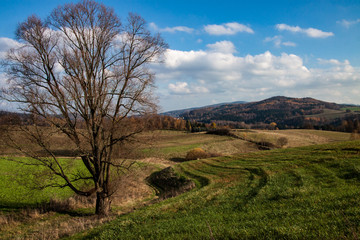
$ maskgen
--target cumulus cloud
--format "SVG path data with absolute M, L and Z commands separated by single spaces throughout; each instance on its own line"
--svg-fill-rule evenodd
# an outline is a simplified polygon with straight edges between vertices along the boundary
M 222 41 L 212 44 L 208 44 L 207 47 L 211 50 L 215 52 L 220 52 L 226 54 L 231 54 L 236 52 L 236 50 L 234 44 L 230 41 Z
M 184 82 L 176 82 L 176 84 L 172 84 L 172 83 L 168 85 L 169 89 L 172 93 L 179 94 L 185 94 L 190 93 L 190 89 L 188 87 L 188 83 Z
M 171 33 L 180 32 L 191 33 L 195 31 L 193 30 L 195 29 L 184 26 L 178 26 L 172 27 L 160 28 L 154 23 L 150 23 L 149 26 L 155 30 L 161 32 L 167 32 Z
M 0 58 L 4 58 L 6 56 L 6 52 L 12 48 L 20 47 L 22 45 L 17 41 L 9 38 L 1 37 L 0 38 Z
M 352 20 L 346 20 L 344 19 L 340 21 L 337 21 L 338 24 L 340 24 L 346 28 L 349 28 L 353 25 L 360 23 L 360 19 Z
M 349 61 L 345 60 L 341 61 L 336 59 L 318 59 L 319 64 L 317 68 L 306 67 L 302 58 L 294 54 L 283 53 L 277 56 L 268 51 L 254 55 L 238 56 L 224 47 L 221 52 L 220 42 L 212 45 L 208 45 L 208 49 L 196 51 L 190 51 L 166 50 L 164 65 L 154 65 L 153 69 L 156 73 L 159 88 L 161 104 L 165 109 L 178 109 L 186 107 L 203 106 L 215 102 L 223 102 L 237 100 L 258 100 L 277 95 L 284 95 L 292 97 L 313 97 L 327 101 L 360 103 L 360 96 L 352 91 L 360 88 L 360 69 L 351 65 Z
M 289 31 L 295 33 L 302 33 L 312 38 L 326 38 L 335 35 L 331 32 L 325 32 L 321 30 L 313 28 L 310 28 L 304 29 L 298 26 L 290 26 L 286 24 L 277 24 L 276 27 L 277 30 L 282 31 Z
M 336 59 L 325 59 L 319 58 L 317 59 L 320 64 L 325 65 L 335 65 L 350 64 L 348 60 L 345 60 L 342 64 L 342 62 Z
M 188 51 L 190 52 L 171 50 L 166 51 L 166 58 L 164 67 L 156 71 L 160 73 L 158 76 L 177 82 L 177 85 L 172 83 L 168 86 L 173 92 L 192 93 L 188 88 L 188 83 L 184 84 L 188 78 L 195 82 L 201 82 L 206 85 L 209 92 L 214 92 L 232 91 L 241 88 L 253 88 L 257 86 L 262 87 L 266 86 L 281 87 L 293 86 L 296 84 L 304 84 L 310 73 L 308 69 L 304 66 L 301 58 L 292 54 L 283 54 L 279 56 L 275 56 L 268 51 L 262 54 L 254 55 L 248 55 L 244 57 L 239 57 L 232 54 L 209 51 Z
M 211 25 L 206 25 L 204 28 L 205 32 L 206 32 L 211 35 L 234 35 L 240 32 L 245 32 L 253 34 L 254 32 L 251 28 L 245 25 L 235 22 L 230 22 L 232 23 L 227 23 L 220 25 L 215 25 L 217 24 Z
M 269 37 L 265 38 L 264 42 L 271 42 L 275 45 L 273 46 L 280 48 L 281 46 L 294 47 L 296 46 L 296 43 L 288 41 L 287 42 L 283 42 L 282 40 L 282 36 L 275 36 L 273 37 Z
M 18 41 L 9 38 L 1 37 L 0 38 L 0 60 L 5 58 L 8 50 L 9 50 L 12 48 L 16 48 L 22 46 Z M 5 74 L 1 72 L 1 68 L 0 71 L 0 88 L 6 87 L 7 83 Z M 3 109 L 7 110 L 10 108 L 11 104 L 7 103 L 9 102 L 2 101 L 0 104 L 0 109 L 5 110 Z
M 168 86 L 170 93 L 179 95 L 192 94 L 204 93 L 208 93 L 210 91 L 204 86 L 200 86 L 193 84 L 192 85 L 194 86 L 188 86 L 190 85 L 186 82 L 176 82 L 175 84 L 171 83 Z

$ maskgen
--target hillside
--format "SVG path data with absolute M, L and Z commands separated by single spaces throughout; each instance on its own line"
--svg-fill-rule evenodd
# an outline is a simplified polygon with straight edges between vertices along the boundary
M 75 239 L 356 239 L 360 230 L 360 197 L 358 193 L 360 188 L 360 178 L 359 141 L 298 148 L 252 153 L 191 161 L 174 166 L 175 170 L 180 174 L 196 181 L 198 188 L 182 195 L 119 217 L 116 220 L 82 235 L 78 235 Z
M 212 108 L 219 107 L 224 105 L 233 104 L 243 104 L 248 102 L 242 101 L 235 101 L 237 102 L 226 103 L 222 103 L 210 105 L 205 106 L 201 107 L 197 107 L 184 109 L 170 111 L 162 113 L 159 115 L 164 115 L 173 117 L 177 118 L 194 110 L 206 108 Z
M 224 161 L 237 159 L 242 154 L 248 157 L 250 152 L 260 152 L 257 156 L 268 155 L 271 162 L 277 163 L 278 155 L 274 155 L 272 151 L 260 151 L 258 146 L 254 142 L 268 142 L 276 145 L 279 139 L 284 137 L 289 140 L 282 148 L 322 144 L 349 140 L 352 135 L 348 133 L 296 129 L 294 130 L 235 130 L 231 132 L 239 138 L 201 133 L 192 134 L 179 131 L 156 131 L 152 133 L 143 133 L 143 137 L 148 138 L 154 134 L 152 144 L 145 144 L 139 147 L 138 159 L 129 172 L 125 172 L 120 178 L 117 184 L 118 191 L 113 195 L 113 215 L 108 219 L 100 219 L 90 214 L 94 212 L 95 198 L 88 199 L 74 196 L 70 189 L 63 188 L 33 189 L 44 179 L 37 177 L 35 181 L 28 179 L 29 175 L 37 173 L 43 175 L 42 171 L 35 166 L 23 166 L 7 161 L 4 157 L 0 158 L 0 239 L 43 239 L 43 235 L 48 239 L 55 239 L 74 234 L 85 229 L 89 229 L 113 218 L 119 214 L 123 215 L 157 201 L 158 197 L 153 188 L 148 185 L 148 177 L 155 171 L 171 166 L 178 170 L 193 164 L 197 161 L 183 163 L 188 152 L 195 148 L 201 148 L 213 155 L 219 156 L 216 161 Z M 57 153 L 67 153 L 70 147 L 62 136 L 58 136 L 52 144 Z M 228 165 L 222 173 L 222 168 L 218 168 L 219 172 L 214 172 L 215 176 L 206 176 L 210 179 L 217 177 L 222 185 L 225 180 L 220 180 L 227 175 L 226 169 L 232 167 Z M 199 173 L 187 168 L 185 176 L 200 180 Z M 78 170 L 85 169 L 78 158 L 69 169 Z M 4 154 L 13 152 L 0 145 L 0 151 Z M 210 163 L 215 159 L 198 161 L 201 164 Z M 19 156 L 15 159 L 28 161 L 28 159 Z M 204 194 L 204 188 L 197 191 L 200 195 Z M 118 237 L 122 239 L 138 239 L 141 237 L 128 238 Z M 250 164 L 256 159 L 251 157 L 248 162 Z M 297 159 L 296 155 L 291 155 L 287 157 Z M 208 170 L 204 168 L 199 170 L 205 172 Z M 279 153 L 288 154 L 287 150 Z M 230 183 L 225 181 L 225 187 Z M 235 181 L 241 181 L 241 177 Z
M 229 124 L 257 125 L 268 124 L 275 122 L 279 128 L 302 128 L 308 125 L 315 126 L 323 126 L 332 124 L 336 126 L 341 124 L 341 120 L 355 117 L 360 113 L 351 110 L 354 106 L 326 102 L 310 98 L 292 98 L 277 96 L 257 102 L 253 102 L 241 104 L 235 103 L 225 104 L 217 106 L 211 106 L 195 109 L 184 113 L 180 116 L 187 120 L 208 123 L 213 122 Z

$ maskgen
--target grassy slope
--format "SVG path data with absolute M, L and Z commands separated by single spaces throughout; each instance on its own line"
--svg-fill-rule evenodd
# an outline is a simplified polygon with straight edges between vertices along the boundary
M 37 187 L 34 182 L 36 177 L 31 174 L 38 172 L 41 174 L 41 168 L 37 166 L 23 166 L 15 162 L 6 160 L 6 158 L 0 158 L 0 212 L 6 210 L 36 206 L 42 203 L 47 202 L 51 199 L 63 199 L 71 196 L 73 193 L 69 188 L 61 189 L 57 188 L 35 189 Z M 24 158 L 15 158 L 24 161 L 31 161 Z M 61 181 L 60 178 L 56 178 L 52 181 Z
M 127 212 L 134 206 L 154 197 L 152 189 L 147 186 L 145 179 L 150 173 L 156 169 L 175 164 L 172 160 L 182 159 L 186 154 L 187 151 L 195 147 L 200 147 L 210 152 L 216 152 L 225 155 L 255 151 L 257 150 L 255 146 L 243 140 L 222 136 L 199 134 L 191 134 L 173 131 L 159 131 L 157 140 L 152 148 L 148 148 L 146 156 L 151 157 L 141 161 L 147 163 L 131 174 L 131 177 L 124 176 L 119 185 L 119 194 L 113 202 L 114 210 L 120 213 Z M 22 167 L 14 163 L 0 159 L 0 225 L 3 223 L 4 215 L 17 217 L 21 217 L 23 213 L 22 209 L 37 206 L 42 203 L 46 203 L 51 199 L 60 199 L 69 197 L 73 193 L 68 189 L 56 189 L 34 190 L 27 188 L 32 182 L 29 172 L 33 172 L 32 166 Z M 77 229 L 84 229 L 97 224 L 91 217 L 81 217 L 77 218 L 66 214 L 56 214 L 56 218 L 51 214 L 41 215 L 41 221 L 32 218 L 10 225 L 5 228 L 0 227 L 0 238 L 12 238 L 28 236 L 30 238 L 35 238 L 40 234 L 48 236 L 51 232 L 58 233 L 51 237 L 66 236 L 66 235 L 78 231 Z M 300 130 L 287 130 L 285 131 L 252 131 L 251 133 L 254 138 L 264 138 L 275 143 L 277 138 L 285 135 L 289 140 L 289 146 L 293 146 L 313 144 L 317 142 L 327 142 L 345 140 L 349 139 L 349 134 L 322 131 Z M 92 208 L 88 209 L 75 209 L 76 213 L 82 214 L 84 212 L 89 213 L 94 212 Z M 81 222 L 86 223 L 86 228 L 76 226 L 75 222 Z M 67 223 L 74 229 L 69 231 L 62 226 Z M 207 178 L 200 178 L 196 175 L 203 184 L 207 182 Z M 51 227 L 55 224 L 60 226 L 58 229 Z M 39 231 L 37 236 L 32 234 Z M 162 156 L 164 159 L 157 158 Z
M 345 107 L 340 109 L 340 110 L 345 111 L 349 109 L 351 111 L 360 111 L 360 107 L 358 106 L 355 106 L 351 107 Z
M 270 130 L 235 130 L 233 133 L 244 139 L 250 140 L 258 142 L 263 140 L 270 142 L 276 145 L 279 138 L 284 137 L 288 139 L 288 143 L 285 147 L 289 148 L 290 147 L 309 146 L 307 145 L 321 144 L 340 141 L 346 141 L 350 139 L 350 134 L 348 133 L 329 131 L 310 130 L 298 129 L 293 129 L 289 130 L 278 130 L 274 131 Z
M 33 177 L 30 173 L 35 171 L 38 167 L 30 166 L 22 166 L 17 163 L 0 159 L 0 239 L 57 239 L 62 237 L 71 235 L 77 232 L 94 227 L 113 218 L 113 216 L 103 219 L 98 219 L 95 215 L 93 217 L 95 200 L 87 201 L 85 197 L 81 198 L 74 197 L 74 193 L 68 188 L 47 188 L 42 190 L 30 188 L 34 186 Z M 143 206 L 148 201 L 155 197 L 155 192 L 146 184 L 145 178 L 161 167 L 151 162 L 144 163 L 140 162 L 138 164 L 134 164 L 131 169 L 131 173 L 120 175 L 117 183 L 118 191 L 114 194 L 112 203 L 114 213 L 120 213 L 132 211 L 135 207 Z M 77 161 L 75 169 L 83 169 L 82 165 Z M 52 199 L 52 204 L 47 203 Z M 25 158 L 16 158 L 18 159 L 25 160 Z
M 249 145 L 246 141 L 238 139 L 231 138 L 227 136 L 223 136 L 211 135 L 203 133 L 189 133 L 177 131 L 168 131 L 157 131 L 155 140 L 156 139 L 153 143 L 153 145 L 149 147 L 149 145 L 143 146 L 143 155 L 147 157 L 153 157 L 162 158 L 170 160 L 175 160 L 185 158 L 187 152 L 194 148 L 200 147 L 209 152 L 220 153 L 224 155 L 228 155 L 236 153 L 243 152 L 257 151 L 258 149 L 254 146 Z
M 228 157 L 223 157 L 187 162 L 176 166 L 176 170 L 197 181 L 199 188 L 175 198 L 142 209 L 121 217 L 114 221 L 77 238 L 116 239 L 208 239 L 212 236 L 216 239 L 276 239 L 280 238 L 297 239 L 328 239 L 357 238 L 360 234 L 360 146 L 358 141 L 281 150 L 265 151 Z
M 319 114 L 310 115 L 306 115 L 305 117 L 318 118 L 324 118 L 328 120 L 335 120 L 337 118 L 342 118 L 346 116 L 346 111 L 341 109 L 341 110 L 328 109 L 324 109 L 324 112 Z

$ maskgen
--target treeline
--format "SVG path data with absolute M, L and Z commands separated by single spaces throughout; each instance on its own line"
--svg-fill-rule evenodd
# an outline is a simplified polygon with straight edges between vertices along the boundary
M 268 117 L 268 122 L 260 122 L 246 123 L 245 121 L 217 120 L 206 122 L 173 117 L 169 116 L 156 114 L 143 116 L 134 116 L 130 117 L 125 122 L 127 126 L 135 125 L 144 129 L 151 130 L 175 130 L 193 132 L 203 132 L 218 128 L 245 129 L 266 129 L 270 130 L 281 129 L 313 129 L 354 133 L 360 133 L 360 114 L 349 113 L 343 118 L 339 118 L 329 121 L 328 119 L 317 117 L 308 117 L 300 116 L 287 119 L 280 119 Z M 35 121 L 30 114 L 21 114 L 17 113 L 0 111 L 0 125 L 32 125 Z M 47 126 L 46 122 L 40 123 L 41 119 L 36 119 L 38 125 Z M 77 124 L 81 125 L 81 121 Z
M 212 129 L 216 128 L 216 124 L 214 123 L 208 123 L 210 124 L 195 121 L 185 120 L 181 118 L 175 118 L 170 116 L 160 115 L 153 115 L 146 118 L 147 124 L 150 129 L 159 130 L 176 130 L 192 132 L 196 132 L 209 131 L 207 130 Z
M 313 125 L 310 123 L 305 124 L 304 128 L 311 129 L 323 130 L 332 131 L 337 131 L 353 133 L 360 133 L 360 115 L 358 115 L 352 114 L 354 115 L 349 115 L 343 119 L 339 118 L 330 123 L 319 124 L 315 124 Z
M 122 122 L 127 126 L 136 125 L 144 129 L 151 130 L 176 130 L 194 132 L 207 131 L 208 129 L 212 129 L 216 127 L 215 123 L 209 124 L 202 123 L 195 121 L 191 121 L 173 117 L 162 115 L 154 114 L 152 115 L 140 116 L 136 116 L 128 117 L 126 121 Z M 33 117 L 31 114 L 24 114 L 16 113 L 12 112 L 0 111 L 0 125 L 32 125 L 36 120 L 37 126 L 48 126 L 48 124 L 43 120 L 39 118 L 35 119 Z M 77 124 L 81 127 L 82 123 L 79 121 Z

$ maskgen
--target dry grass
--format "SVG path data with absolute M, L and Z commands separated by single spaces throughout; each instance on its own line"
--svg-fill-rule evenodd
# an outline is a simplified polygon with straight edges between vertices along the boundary
M 158 166 L 162 168 L 166 168 L 167 167 L 172 166 L 177 163 L 161 158 L 150 157 L 148 158 L 147 158 L 139 160 L 141 162 L 152 165 Z
M 204 133 L 191 133 L 176 131 L 168 131 L 164 130 L 166 131 L 156 131 L 155 136 L 155 140 L 154 145 L 158 148 L 163 148 L 172 147 L 180 145 L 206 144 L 210 142 L 217 141 L 225 140 L 229 138 L 228 137 L 220 136 L 209 135 Z
M 99 218 L 92 214 L 95 203 L 95 198 L 89 198 L 76 196 L 63 200 L 52 199 L 49 203 L 43 205 L 35 209 L 23 209 L 17 212 L 5 213 L 0 214 L 0 239 L 57 239 L 69 236 L 81 231 L 90 229 L 113 219 L 119 215 L 134 211 L 136 209 L 149 204 L 157 197 L 154 190 L 147 183 L 146 178 L 153 172 L 164 167 L 174 165 L 175 163 L 167 160 L 154 158 L 149 158 L 138 161 L 147 165 L 136 168 L 132 171 L 119 177 L 116 182 L 117 190 L 113 196 L 112 207 L 113 205 L 113 214 L 105 218 Z
M 50 212 L 42 214 L 35 210 L 34 210 L 28 215 L 24 216 L 24 218 L 20 220 L 8 220 L 8 222 L 0 228 L 0 238 L 3 239 L 57 239 L 70 236 L 75 233 L 93 228 L 99 225 L 114 219 L 116 216 L 110 216 L 106 218 L 99 218 L 96 216 L 80 216 L 60 215 L 54 212 Z
M 207 144 L 204 144 L 202 147 L 205 151 L 210 152 L 220 153 L 223 155 L 231 155 L 241 153 L 246 153 L 251 152 L 258 151 L 258 149 L 255 144 L 250 143 L 246 141 L 239 139 L 230 139 L 227 141 L 215 142 Z
M 91 215 L 95 203 L 94 199 L 76 197 L 72 197 L 62 201 L 54 199 L 48 204 L 36 209 L 23 209 L 16 212 L 8 213 L 4 212 L 0 214 L 0 239 L 56 239 L 69 236 L 77 232 L 89 229 L 99 225 L 114 218 L 118 215 L 127 213 L 150 203 L 157 198 L 154 190 L 147 183 L 146 178 L 154 171 L 176 164 L 174 161 L 166 160 L 172 157 L 185 157 L 187 150 L 196 147 L 201 147 L 207 152 L 215 152 L 224 155 L 230 155 L 238 153 L 247 153 L 259 150 L 256 145 L 246 141 L 225 136 L 219 136 L 203 134 L 190 134 L 181 132 L 169 131 L 159 131 L 157 138 L 154 144 L 166 158 L 150 157 L 138 160 L 141 166 L 137 168 L 133 171 L 122 175 L 117 179 L 116 184 L 117 191 L 113 197 L 113 215 L 107 218 L 99 219 L 95 216 Z M 283 137 L 288 138 L 288 143 L 283 147 L 293 147 L 317 144 L 338 141 L 349 140 L 350 134 L 344 133 L 309 130 L 277 130 L 273 131 L 257 130 L 251 131 L 235 131 L 235 133 L 245 139 L 263 141 L 267 141 L 276 144 L 277 140 Z M 60 150 L 66 150 L 66 144 L 62 145 L 62 140 L 60 136 L 54 146 Z
M 263 141 L 269 142 L 277 146 L 277 140 L 283 137 L 288 138 L 288 143 L 284 146 L 285 148 L 305 146 L 313 145 L 318 144 L 322 144 L 339 141 L 345 141 L 350 139 L 350 133 L 336 132 L 325 131 L 313 130 L 305 130 L 262 130 L 240 131 L 235 131 L 235 134 L 244 139 L 258 142 Z

